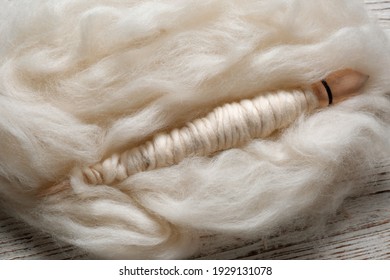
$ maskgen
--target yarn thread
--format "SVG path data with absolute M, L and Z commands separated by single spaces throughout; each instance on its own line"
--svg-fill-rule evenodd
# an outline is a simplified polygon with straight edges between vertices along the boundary
M 294 90 L 290 92 L 280 91 L 272 94 L 262 95 L 250 100 L 246 99 L 241 101 L 224 105 L 216 108 L 206 116 L 188 123 L 182 128 L 173 130 L 169 133 L 161 133 L 155 136 L 153 140 L 120 154 L 116 153 L 102 162 L 83 168 L 82 172 L 85 182 L 92 185 L 103 184 L 109 184 L 122 181 L 135 173 L 170 166 L 180 162 L 187 157 L 200 156 L 208 156 L 220 151 L 244 145 L 252 139 L 266 137 L 276 130 L 286 127 L 290 124 L 304 112 L 309 112 L 317 106 L 318 101 L 311 90 Z

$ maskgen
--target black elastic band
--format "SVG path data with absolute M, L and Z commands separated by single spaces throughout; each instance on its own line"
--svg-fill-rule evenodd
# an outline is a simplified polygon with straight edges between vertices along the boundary
M 333 102 L 333 97 L 331 89 L 326 81 L 327 80 L 321 80 L 321 82 L 325 88 L 328 95 L 329 104 L 330 106 Z

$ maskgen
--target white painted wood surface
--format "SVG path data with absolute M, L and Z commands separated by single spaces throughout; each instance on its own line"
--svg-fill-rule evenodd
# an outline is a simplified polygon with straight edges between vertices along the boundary
M 308 239 L 302 239 L 302 232 L 309 232 L 312 228 L 297 229 L 284 232 L 271 237 L 250 242 L 237 242 L 233 246 L 222 248 L 213 248 L 212 244 L 206 244 L 209 248 L 209 252 L 198 257 L 202 259 L 390 259 L 390 159 L 378 164 L 374 171 L 377 176 L 375 181 L 368 180 L 362 187 L 358 195 L 348 198 L 343 204 L 338 214 L 330 219 L 322 228 L 320 237 L 318 229 L 311 232 L 318 234 Z
M 366 0 L 364 1 L 373 19 L 377 19 L 382 27 L 388 30 L 390 30 L 390 1 L 386 0 Z
M 256 240 L 249 242 L 237 240 L 233 243 L 229 243 L 224 247 L 214 247 L 211 241 L 205 241 L 203 254 L 196 257 L 202 259 L 390 259 L 390 159 L 379 163 L 375 171 L 379 179 L 367 183 L 361 193 L 357 196 L 348 198 L 343 204 L 338 214 L 329 220 L 325 226 L 321 237 L 314 236 L 308 240 L 301 239 L 302 231 L 310 230 L 310 228 L 300 229 L 281 233 L 263 240 Z M 22 222 L 10 217 L 0 211 L 0 259 L 89 259 L 88 255 L 69 245 L 54 241 L 51 237 L 28 226 Z M 382 26 L 390 31 L 390 1 L 382 0 L 366 0 L 365 2 L 373 18 L 377 18 Z

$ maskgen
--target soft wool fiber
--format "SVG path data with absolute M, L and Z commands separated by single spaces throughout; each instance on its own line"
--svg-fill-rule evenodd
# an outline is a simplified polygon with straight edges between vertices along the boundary
M 139 1 L 24 1 L 1 1 L 0 18 L 0 202 L 3 209 L 36 227 L 102 258 L 182 258 L 191 256 L 198 250 L 200 237 L 207 234 L 220 234 L 253 237 L 269 233 L 299 217 L 324 216 L 334 211 L 346 196 L 358 189 L 375 164 L 390 156 L 390 111 L 388 70 L 390 66 L 389 42 L 384 32 L 368 19 L 361 1 L 343 0 L 225 0 L 185 1 L 181 0 Z M 176 165 L 138 173 L 113 184 L 87 184 L 75 171 L 142 144 L 151 139 L 158 133 L 181 127 L 187 122 L 206 115 L 218 106 L 278 89 L 288 89 L 318 81 L 332 71 L 344 68 L 352 68 L 371 76 L 363 94 L 337 105 L 300 118 L 291 127 L 264 139 L 255 139 L 246 145 L 220 152 L 210 157 L 189 157 Z M 58 190 L 65 180 L 71 180 L 68 187 Z M 55 186 L 57 191 L 41 195 Z

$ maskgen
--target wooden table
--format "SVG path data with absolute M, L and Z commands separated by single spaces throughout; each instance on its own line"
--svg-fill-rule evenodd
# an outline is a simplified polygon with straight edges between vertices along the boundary
M 240 241 L 221 247 L 214 247 L 210 244 L 205 244 L 206 249 L 204 254 L 196 257 L 202 259 L 390 259 L 390 158 L 378 164 L 375 173 L 379 175 L 379 180 L 367 183 L 361 193 L 357 196 L 348 198 L 343 204 L 338 214 L 329 220 L 320 238 L 316 236 L 308 240 L 302 240 L 302 231 L 311 230 L 308 228 L 281 233 L 266 240 L 257 240 L 250 242 Z M 0 259 L 89 259 L 86 254 L 69 245 L 53 241 L 51 237 L 34 229 L 23 223 L 0 212 Z M 366 4 L 373 17 L 378 17 L 381 25 L 390 31 L 390 1 L 380 0 L 365 0 Z

